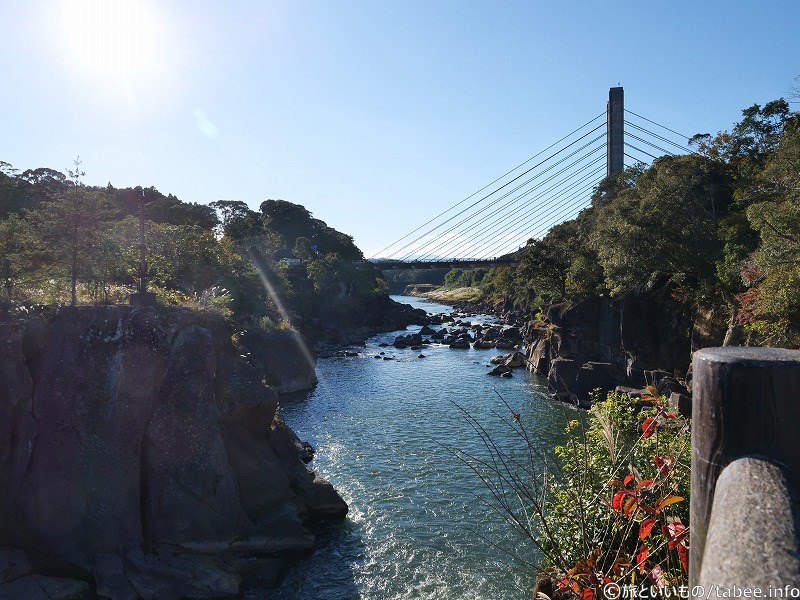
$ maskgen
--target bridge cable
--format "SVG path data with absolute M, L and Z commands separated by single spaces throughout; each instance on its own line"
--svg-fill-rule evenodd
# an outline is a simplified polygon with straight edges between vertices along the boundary
M 650 146 L 662 152 L 668 156 L 675 156 L 675 154 L 647 140 L 637 136 L 631 133 L 628 133 L 627 136 Z
M 464 199 L 440 213 L 428 221 L 376 253 L 370 259 L 390 248 L 401 241 L 407 238 L 445 214 L 457 207 L 501 180 L 518 169 L 552 148 L 568 138 L 606 114 L 606 111 L 603 112 L 544 149 L 502 175 Z
M 587 133 L 572 142 L 507 182 L 498 188 L 449 218 L 442 223 L 436 226 L 390 254 L 385 258 L 390 258 L 443 226 L 450 221 L 479 204 L 496 193 L 532 171 L 567 149 L 593 133 L 605 125 L 601 125 L 591 130 Z M 596 117 L 593 121 L 599 117 Z
M 558 200 L 566 201 L 572 197 L 575 188 L 584 184 L 586 180 L 597 174 L 605 166 L 601 166 L 593 171 L 584 174 L 582 178 L 572 183 L 566 188 L 549 197 L 544 202 L 537 204 L 525 212 L 509 213 L 486 229 L 476 238 L 468 241 L 457 250 L 465 256 L 469 256 L 469 253 L 507 235 L 506 232 L 496 234 L 498 226 L 504 225 L 506 231 L 511 227 L 518 227 L 520 223 L 524 221 L 529 222 L 531 218 L 544 214 Z M 587 168 L 605 159 L 602 157 L 587 167 Z M 514 219 L 508 223 L 509 218 Z
M 694 153 L 694 151 L 687 147 L 666 138 L 628 121 L 624 119 L 624 123 L 653 137 L 661 141 L 665 142 L 674 146 L 690 154 Z
M 604 176 L 598 176 L 604 167 L 600 167 L 590 174 L 595 177 L 588 182 L 582 181 L 580 187 L 571 191 L 559 198 L 559 203 L 550 204 L 543 210 L 531 212 L 514 221 L 509 228 L 514 230 L 504 232 L 502 235 L 497 235 L 492 239 L 480 242 L 479 249 L 485 253 L 489 248 L 493 250 L 499 250 L 501 246 L 510 244 L 508 240 L 524 236 L 530 238 L 531 232 L 535 232 L 544 225 L 553 226 L 552 222 L 566 206 L 571 206 L 576 202 L 581 203 L 587 200 L 586 193 L 592 190 L 597 183 L 602 180 Z
M 555 205 L 540 219 L 535 220 L 533 224 L 518 229 L 503 239 L 501 238 L 493 244 L 483 244 L 480 250 L 480 257 L 492 257 L 512 255 L 525 246 L 528 241 L 536 237 L 539 231 L 548 229 L 554 226 L 553 220 L 561 219 L 564 215 L 569 213 L 577 207 L 583 207 L 587 199 L 585 192 L 593 188 L 602 178 L 598 178 L 589 183 L 565 200 L 564 204 Z M 515 244 L 514 250 L 509 248 L 509 244 Z
M 580 141 L 603 126 L 604 125 L 600 125 L 539 163 L 508 182 L 469 206 L 450 217 L 437 226 L 406 244 L 404 247 L 394 251 L 389 257 L 394 255 L 419 241 L 479 204 L 496 193 L 556 156 L 574 144 Z M 540 173 L 532 177 L 495 200 L 494 201 L 475 212 L 477 213 L 492 207 L 493 203 L 503 199 L 512 194 L 543 174 L 571 157 L 604 136 L 603 133 L 574 151 Z M 414 253 L 414 249 L 400 259 L 405 261 Z M 473 217 L 474 213 L 458 223 L 456 227 Z M 444 233 L 451 231 L 453 227 L 449 230 Z
M 687 136 L 667 127 L 647 118 L 640 115 L 628 109 L 624 109 L 624 111 L 655 125 L 673 133 L 684 139 L 689 140 L 691 136 Z
M 537 219 L 530 218 L 518 226 L 516 230 L 512 233 L 513 237 L 488 246 L 483 244 L 481 257 L 496 256 L 498 251 L 507 246 L 512 239 L 523 237 L 530 239 L 535 238 L 537 234 L 549 229 L 560 222 L 563 217 L 575 208 L 584 204 L 591 198 L 584 195 L 606 177 L 603 175 L 591 181 L 565 198 L 565 204 L 553 205 L 547 213 L 536 215 Z
M 596 148 L 562 169 L 506 203 L 498 209 L 500 212 L 507 210 L 522 198 L 575 166 L 599 150 L 604 149 L 602 145 Z M 440 237 L 452 232 L 457 228 L 475 218 L 482 212 L 494 206 L 494 204 L 490 204 L 462 220 L 458 223 L 440 234 Z M 529 180 L 514 190 L 498 198 L 495 203 L 507 197 L 515 191 L 517 191 L 550 169 L 564 162 L 581 150 L 578 150 L 550 167 Z M 416 249 L 418 254 L 417 259 L 418 260 L 430 255 L 438 249 L 442 244 L 446 244 L 448 240 L 444 240 L 441 244 L 432 248 L 429 246 Z M 491 213 L 469 227 L 473 227 L 494 216 L 498 216 L 498 213 Z M 603 136 L 595 137 L 595 141 Z M 560 183 L 553 185 L 553 187 L 557 187 Z M 418 253 L 425 249 L 423 254 Z
M 541 193 L 537 198 L 542 198 L 552 191 L 557 187 L 577 175 L 583 175 L 580 179 L 524 212 L 514 212 L 506 214 L 486 228 L 478 237 L 466 242 L 459 250 L 464 255 L 491 242 L 506 234 L 501 234 L 492 238 L 487 238 L 501 226 L 505 225 L 506 229 L 517 226 L 522 221 L 536 214 L 541 214 L 557 200 L 564 200 L 563 196 L 572 192 L 574 188 L 584 183 L 588 179 L 597 174 L 597 172 L 605 168 L 605 166 L 601 166 L 590 172 L 578 171 L 565 180 Z M 588 169 L 601 162 L 605 162 L 605 157 L 600 157 L 588 165 L 583 169 Z M 508 223 L 509 218 L 514 219 Z
M 648 156 L 654 160 L 657 160 L 659 157 L 653 155 L 643 150 L 642 150 L 635 146 L 629 144 L 625 144 L 627 147 L 635 150 L 639 152 Z M 629 158 L 634 158 L 630 156 L 629 156 Z
M 485 248 L 494 246 L 498 240 L 508 238 L 509 229 L 520 226 L 520 224 L 540 216 L 546 216 L 560 205 L 559 201 L 564 202 L 573 198 L 576 193 L 583 193 L 583 188 L 576 190 L 590 177 L 596 173 L 596 171 L 585 176 L 548 199 L 544 202 L 536 205 L 525 212 L 506 214 L 502 220 L 483 232 L 476 238 L 466 240 L 461 246 L 456 248 L 457 256 L 478 256 L 477 252 Z M 514 231 L 517 237 L 522 232 Z M 504 225 L 503 229 L 497 229 Z

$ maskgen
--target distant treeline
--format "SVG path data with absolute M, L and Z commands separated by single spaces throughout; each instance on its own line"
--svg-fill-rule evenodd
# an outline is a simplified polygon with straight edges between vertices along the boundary
M 728 315 L 731 329 L 739 329 L 750 343 L 797 346 L 800 342 L 800 117 L 783 98 L 762 106 L 754 105 L 744 110 L 742 119 L 729 131 L 694 136 L 689 142 L 695 153 L 658 158 L 648 167 L 640 164 L 602 182 L 593 193 L 592 204 L 574 219 L 553 227 L 543 239 L 532 239 L 516 254 L 521 261 L 520 268 L 449 273 L 445 284 L 454 287 L 478 285 L 486 296 L 532 312 L 552 302 L 602 295 L 620 296 L 632 290 L 667 289 L 676 302 L 692 303 L 699 309 L 714 307 Z
M 136 287 L 139 269 L 139 208 L 145 204 L 148 283 L 161 302 L 213 309 L 240 320 L 257 320 L 269 326 L 290 320 L 301 324 L 326 319 L 334 322 L 343 315 L 373 310 L 374 300 L 385 297 L 388 287 L 378 271 L 356 268 L 352 261 L 364 258 L 350 236 L 329 227 L 301 206 L 281 200 L 267 200 L 254 212 L 244 202 L 223 200 L 206 205 L 183 202 L 171 194 L 166 196 L 153 188 L 124 188 L 87 186 L 82 183 L 79 160 L 66 174 L 45 167 L 21 172 L 0 161 L 0 296 L 21 303 L 98 303 L 125 302 Z M 254 247 L 266 261 L 269 281 L 288 310 L 282 315 L 247 254 Z

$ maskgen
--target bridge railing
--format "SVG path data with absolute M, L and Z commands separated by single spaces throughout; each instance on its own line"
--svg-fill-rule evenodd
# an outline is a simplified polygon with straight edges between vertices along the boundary
M 690 512 L 690 586 L 701 585 L 706 593 L 718 586 L 719 595 L 736 586 L 741 590 L 760 588 L 766 596 L 767 591 L 800 586 L 800 514 L 798 510 L 800 463 L 800 351 L 727 347 L 699 350 L 693 358 L 692 469 Z

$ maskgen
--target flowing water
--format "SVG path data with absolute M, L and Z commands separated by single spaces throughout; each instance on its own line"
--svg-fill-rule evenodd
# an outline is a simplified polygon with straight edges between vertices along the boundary
M 278 589 L 262 597 L 281 599 L 328 600 L 373 599 L 528 599 L 533 582 L 532 571 L 513 561 L 502 548 L 518 553 L 534 563 L 537 558 L 531 546 L 478 498 L 489 498 L 486 488 L 468 466 L 453 456 L 454 448 L 487 459 L 490 453 L 458 407 L 466 409 L 498 444 L 508 448 L 520 448 L 522 442 L 506 423 L 515 411 L 538 445 L 546 452 L 563 440 L 564 427 L 577 413 L 546 398 L 546 381 L 520 368 L 508 379 L 487 376 L 489 360 L 498 350 L 457 350 L 442 346 L 424 347 L 423 351 L 379 346 L 381 342 L 391 343 L 399 331 L 371 338 L 357 357 L 320 359 L 317 366 L 319 384 L 309 397 L 282 402 L 281 412 L 288 425 L 318 450 L 311 467 L 333 484 L 351 507 L 347 520 L 318 531 L 318 547 L 312 555 L 292 568 Z M 411 297 L 393 298 L 431 312 L 450 312 L 452 308 Z M 381 351 L 394 360 L 375 359 Z

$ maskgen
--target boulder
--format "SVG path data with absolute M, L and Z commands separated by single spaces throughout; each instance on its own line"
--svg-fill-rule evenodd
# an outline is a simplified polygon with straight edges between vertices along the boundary
M 613 365 L 609 363 L 587 362 L 578 371 L 576 376 L 575 393 L 579 402 L 583 405 L 587 404 L 591 405 L 592 398 L 591 394 L 596 390 L 599 390 L 601 400 L 605 398 L 606 394 L 611 391 L 614 391 L 620 380 Z
M 496 326 L 492 326 L 487 328 L 482 332 L 482 336 L 484 340 L 492 340 L 496 339 L 500 337 L 501 331 L 500 327 Z
M 671 377 L 670 373 L 664 370 L 656 369 L 657 370 L 644 371 L 645 380 L 647 385 L 657 388 L 662 380 L 667 377 Z
M 186 598 L 202 599 L 235 598 L 239 596 L 241 580 L 240 576 L 225 569 L 221 563 L 207 556 L 174 548 L 155 548 L 153 552 L 145 554 L 141 547 L 141 540 L 135 538 L 121 549 L 120 563 L 123 567 L 125 576 L 136 593 L 144 600 L 179 600 Z M 101 575 L 99 580 L 107 582 L 113 574 Z M 114 564 L 109 561 L 108 566 Z
M 453 349 L 470 349 L 470 344 L 469 340 L 465 339 L 456 339 L 449 344 L 449 347 Z
M 508 359 L 510 355 L 498 355 L 491 357 L 490 362 L 492 364 L 498 365 L 501 364 L 505 364 L 505 363 Z
M 488 375 L 496 376 L 500 376 L 505 373 L 509 373 L 513 370 L 511 368 L 503 364 L 495 366 L 490 372 L 489 370 Z
M 675 378 L 671 376 L 664 376 L 659 382 L 657 388 L 658 394 L 661 396 L 665 396 L 669 398 L 671 394 L 676 393 L 687 396 L 689 396 L 689 392 L 687 388 Z
M 627 395 L 631 398 L 635 399 L 639 399 L 642 397 L 651 394 L 648 390 L 641 388 L 622 386 L 615 386 L 614 393 Z
M 430 336 L 436 333 L 436 331 L 432 328 L 427 325 L 425 325 L 420 329 L 419 334 L 425 336 Z
M 518 344 L 517 342 L 504 338 L 499 338 L 494 341 L 494 347 L 501 349 L 513 349 L 517 348 Z
M 514 352 L 506 357 L 505 365 L 509 367 L 514 368 L 522 367 L 526 365 L 526 358 L 524 354 L 520 352 Z
M 266 331 L 259 328 L 245 330 L 240 336 L 240 341 L 250 354 L 251 363 L 255 366 L 261 379 L 273 386 L 278 393 L 291 393 L 312 389 L 317 383 L 314 354 L 309 348 L 308 342 L 298 333 L 286 330 Z
M 544 337 L 540 337 L 529 349 L 528 368 L 533 371 L 541 375 L 546 375 L 549 370 L 550 362 L 549 351 L 550 347 L 549 340 Z
M 672 392 L 669 397 L 669 402 L 673 409 L 678 411 L 679 414 L 685 417 L 690 418 L 692 415 L 692 400 L 690 395 L 677 392 Z
M 477 349 L 489 349 L 494 348 L 494 342 L 480 339 L 474 342 L 473 347 Z

